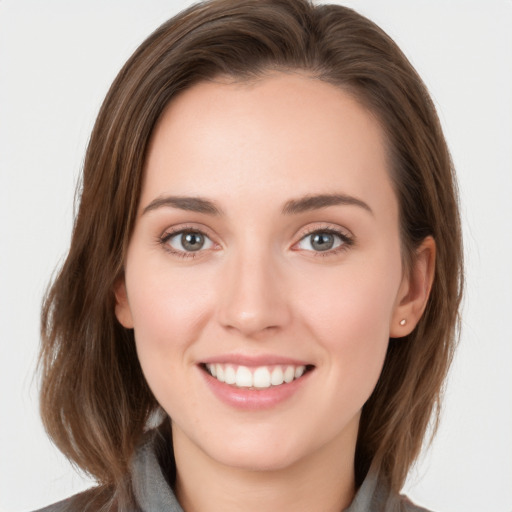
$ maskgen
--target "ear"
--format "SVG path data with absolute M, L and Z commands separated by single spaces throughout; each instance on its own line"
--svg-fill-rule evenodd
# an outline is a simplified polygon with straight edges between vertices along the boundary
M 436 245 L 433 237 L 427 236 L 415 252 L 411 266 L 407 274 L 403 276 L 397 297 L 395 308 L 391 319 L 390 332 L 390 337 L 397 338 L 405 336 L 409 334 L 413 331 L 420 319 L 426 307 L 432 286 L 435 270 Z
M 119 278 L 114 287 L 115 299 L 116 299 L 115 312 L 116 317 L 120 324 L 124 327 L 128 329 L 132 329 L 134 327 L 132 315 L 128 300 L 125 281 L 124 276 Z

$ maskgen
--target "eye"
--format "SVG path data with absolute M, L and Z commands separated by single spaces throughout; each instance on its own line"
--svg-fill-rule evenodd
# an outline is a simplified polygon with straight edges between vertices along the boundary
M 162 239 L 162 242 L 169 246 L 175 252 L 180 253 L 197 252 L 201 250 L 206 250 L 212 248 L 214 244 L 210 238 L 200 231 L 186 230 L 178 232 L 166 234 Z
M 298 249 L 303 250 L 319 252 L 323 252 L 332 251 L 352 244 L 352 240 L 347 235 L 331 230 L 327 230 L 319 230 L 312 232 L 305 236 L 298 242 L 297 247 Z

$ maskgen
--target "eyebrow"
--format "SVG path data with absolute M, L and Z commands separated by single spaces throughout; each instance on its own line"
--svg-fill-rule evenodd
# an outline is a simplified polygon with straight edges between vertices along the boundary
M 318 195 L 310 195 L 300 198 L 291 200 L 286 202 L 281 213 L 288 215 L 303 213 L 309 211 L 325 208 L 332 206 L 344 205 L 357 206 L 362 208 L 373 215 L 373 211 L 368 204 L 361 200 L 352 196 L 343 194 L 322 194 Z
M 197 197 L 169 196 L 157 198 L 144 208 L 142 214 L 143 214 L 161 207 L 171 207 L 183 210 L 218 216 L 222 214 L 222 210 L 211 201 L 203 198 Z
M 322 194 L 318 195 L 309 195 L 299 198 L 287 201 L 282 209 L 282 213 L 286 215 L 292 215 L 325 208 L 332 206 L 345 205 L 357 206 L 366 210 L 373 215 L 373 212 L 367 203 L 355 197 L 343 194 Z M 188 211 L 218 216 L 223 214 L 222 209 L 216 205 L 213 201 L 199 197 L 175 196 L 167 196 L 154 199 L 151 203 L 144 208 L 142 214 L 163 207 L 170 207 Z

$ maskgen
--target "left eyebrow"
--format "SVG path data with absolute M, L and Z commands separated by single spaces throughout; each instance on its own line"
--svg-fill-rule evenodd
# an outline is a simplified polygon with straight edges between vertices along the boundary
M 178 209 L 217 216 L 222 215 L 222 211 L 214 202 L 198 197 L 176 196 L 166 196 L 157 198 L 144 208 L 142 213 L 143 215 L 149 211 L 164 207 L 170 207 Z
M 293 199 L 286 202 L 281 212 L 286 215 L 291 215 L 319 209 L 326 208 L 331 206 L 344 205 L 356 206 L 364 209 L 373 215 L 374 213 L 368 204 L 361 200 L 352 196 L 341 194 L 322 194 L 318 195 L 308 195 L 297 199 Z

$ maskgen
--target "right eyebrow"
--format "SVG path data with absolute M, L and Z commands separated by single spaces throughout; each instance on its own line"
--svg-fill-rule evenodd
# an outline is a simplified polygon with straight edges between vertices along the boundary
M 223 214 L 222 210 L 211 201 L 200 197 L 174 196 L 167 196 L 163 197 L 159 197 L 155 199 L 145 207 L 142 213 L 143 215 L 148 212 L 163 207 L 170 207 L 188 211 L 218 216 Z
M 283 208 L 283 213 L 288 215 L 299 214 L 308 211 L 316 210 L 338 205 L 350 205 L 360 207 L 373 215 L 373 212 L 369 205 L 360 199 L 349 195 L 336 193 L 334 194 L 329 194 L 309 195 L 296 199 L 291 200 L 286 203 Z

